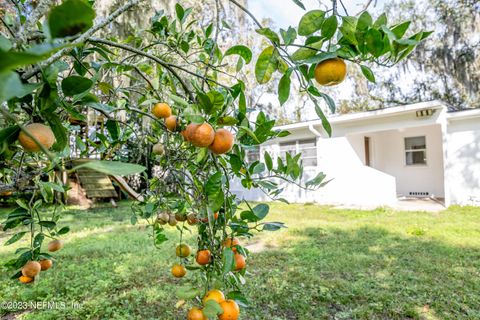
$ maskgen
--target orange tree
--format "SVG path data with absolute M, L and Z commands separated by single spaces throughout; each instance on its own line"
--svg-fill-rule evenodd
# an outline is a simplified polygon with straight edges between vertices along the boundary
M 77 169 L 65 166 L 73 145 L 81 151 L 94 150 L 102 154 L 103 161 L 93 161 L 80 165 L 112 175 L 126 175 L 144 172 L 144 161 L 157 165 L 159 169 L 153 174 L 144 175 L 143 201 L 132 204 L 132 224 L 143 218 L 149 225 L 154 245 L 159 246 L 167 240 L 165 228 L 176 228 L 178 236 L 171 272 L 178 279 L 195 272 L 197 282 L 186 282 L 176 291 L 180 299 L 191 299 L 198 304 L 186 315 L 190 319 L 236 319 L 249 300 L 240 293 L 247 274 L 249 253 L 240 240 L 260 231 L 273 231 L 285 227 L 281 222 L 264 222 L 270 209 L 267 204 L 252 205 L 232 193 L 231 182 L 236 178 L 246 189 L 257 188 L 271 199 L 280 200 L 285 182 L 313 191 L 326 183 L 323 172 L 309 182 L 304 180 L 300 155 L 287 154 L 285 159 L 273 159 L 266 151 L 261 160 L 251 163 L 246 160 L 246 149 L 289 134 L 285 131 L 274 130 L 275 120 L 260 112 L 254 120 L 249 114 L 253 107 L 246 105 L 247 88 L 235 75 L 253 60 L 252 48 L 239 44 L 223 49 L 219 34 L 229 32 L 228 23 L 220 23 L 218 10 L 207 25 L 203 25 L 192 15 L 192 9 L 176 4 L 174 14 L 156 13 L 147 29 L 124 39 L 94 37 L 94 33 L 107 25 L 126 10 L 133 10 L 142 0 L 131 0 L 94 25 L 95 12 L 90 3 L 79 0 L 66 0 L 52 7 L 47 0 L 33 8 L 31 3 L 19 5 L 2 20 L 4 33 L 0 37 L 0 95 L 2 128 L 0 132 L 0 193 L 8 195 L 14 191 L 17 206 L 2 224 L 3 231 L 15 230 L 7 245 L 29 236 L 29 246 L 16 250 L 17 257 L 7 262 L 14 278 L 28 284 L 53 265 L 53 253 L 63 247 L 61 236 L 69 231 L 68 226 L 60 226 L 62 206 L 54 195 L 68 191 L 57 173 Z M 366 11 L 357 16 L 341 15 L 334 0 L 330 10 L 313 10 L 305 13 L 297 26 L 276 32 L 261 25 L 249 11 L 235 0 L 229 0 L 253 20 L 258 36 L 264 36 L 268 44 L 255 59 L 255 76 L 258 84 L 266 84 L 278 73 L 278 96 L 281 106 L 288 100 L 292 81 L 298 81 L 300 89 L 309 95 L 327 133 L 331 135 L 331 128 L 318 102 L 323 99 L 333 112 L 336 104 L 318 85 L 336 85 L 346 78 L 346 62 L 359 65 L 366 78 L 374 83 L 374 76 L 367 64 L 393 65 L 406 57 L 430 32 L 420 32 L 406 36 L 409 22 L 391 25 L 384 14 L 375 19 Z M 76 121 L 83 121 L 92 110 L 108 119 L 102 128 L 81 139 L 75 136 Z M 186 243 L 184 233 L 193 231 L 197 234 L 195 243 Z M 136 154 L 143 149 L 148 150 L 140 161 Z M 54 211 L 41 209 L 52 203 Z M 34 23 L 45 15 L 45 24 Z M 302 1 L 294 0 L 296 4 L 303 8 Z M 230 67 L 235 57 L 236 67 Z

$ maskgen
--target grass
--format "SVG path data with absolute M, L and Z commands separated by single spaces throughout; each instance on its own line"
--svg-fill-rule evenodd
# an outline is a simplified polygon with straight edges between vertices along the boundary
M 440 213 L 396 212 L 380 209 L 372 211 L 340 210 L 310 205 L 293 205 L 273 204 L 268 220 L 285 222 L 290 227 L 281 231 L 261 234 L 247 243 L 253 252 L 248 261 L 249 271 L 245 292 L 250 301 L 250 307 L 242 310 L 242 320 L 324 319 L 480 319 L 480 209 L 471 207 L 454 207 Z M 79 304 L 80 308 L 59 308 L 22 311 L 0 309 L 0 314 L 27 319 L 184 319 L 189 303 L 176 309 L 177 298 L 174 293 L 177 285 L 196 280 L 193 271 L 183 280 L 172 279 L 169 269 L 174 258 L 173 248 L 178 238 L 173 231 L 169 233 L 170 240 L 159 249 L 155 249 L 143 224 L 131 226 L 129 203 L 122 203 L 118 210 L 107 207 L 88 211 L 69 211 L 63 221 L 73 229 L 65 239 L 66 247 L 57 254 L 57 263 L 34 285 L 21 285 L 7 278 L 10 271 L 0 267 L 0 301 L 53 301 Z M 11 259 L 16 248 L 26 243 L 0 247 L 0 262 Z M 10 235 L 0 234 L 0 243 L 4 242 Z

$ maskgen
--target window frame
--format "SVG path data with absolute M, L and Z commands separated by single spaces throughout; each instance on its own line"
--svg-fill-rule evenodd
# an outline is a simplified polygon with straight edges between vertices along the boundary
M 304 139 L 299 139 L 282 142 L 279 142 L 279 153 L 278 157 L 280 157 L 284 162 L 286 159 L 286 152 L 290 152 L 294 151 L 296 155 L 297 154 L 301 153 L 301 160 L 305 167 L 318 167 L 318 147 L 317 142 L 318 144 L 317 138 L 308 138 Z M 315 156 L 305 156 L 302 150 L 308 150 L 311 149 L 315 150 Z M 314 147 L 302 148 L 300 147 L 302 143 L 306 143 L 312 143 L 313 141 Z M 288 151 L 282 151 L 282 146 L 295 146 L 294 150 Z M 305 160 L 310 160 L 314 158 L 315 164 L 313 165 L 305 165 Z
M 428 159 L 427 152 L 428 148 L 427 137 L 426 135 L 416 135 L 414 136 L 405 136 L 403 140 L 404 140 L 404 147 L 403 145 L 404 153 L 404 160 L 405 166 L 410 167 L 423 167 L 428 166 Z M 416 149 L 407 149 L 407 139 L 413 139 L 416 138 L 423 138 L 425 143 L 425 147 L 424 148 Z M 415 152 L 423 152 L 424 154 L 424 163 L 413 163 L 409 164 L 407 161 L 407 154 L 409 153 L 413 153 Z

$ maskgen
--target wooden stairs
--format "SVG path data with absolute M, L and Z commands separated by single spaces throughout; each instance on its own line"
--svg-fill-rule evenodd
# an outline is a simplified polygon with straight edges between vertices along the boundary
M 81 186 L 85 191 L 87 198 L 91 199 L 96 198 L 117 198 L 118 195 L 113 185 L 111 180 L 108 175 L 103 173 L 99 172 L 86 168 L 81 168 L 76 171 L 77 179 Z M 73 161 L 74 166 L 81 164 L 89 159 L 80 159 Z

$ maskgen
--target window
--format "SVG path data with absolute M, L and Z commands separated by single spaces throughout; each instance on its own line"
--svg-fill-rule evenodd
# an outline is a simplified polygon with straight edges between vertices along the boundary
M 316 166 L 317 164 L 317 151 L 316 142 L 315 138 L 310 140 L 303 140 L 298 142 L 299 150 L 298 150 L 302 155 L 301 157 L 303 161 L 303 165 L 306 166 Z
M 406 165 L 410 166 L 413 165 L 427 165 L 426 158 L 426 136 L 419 136 L 417 137 L 411 137 L 405 138 L 405 147 Z
M 309 139 L 307 140 L 301 140 L 283 143 L 280 143 L 280 158 L 285 161 L 286 159 L 286 154 L 289 153 L 294 156 L 296 154 L 301 153 L 301 157 L 304 166 L 317 166 L 317 154 L 316 139 Z
M 260 160 L 260 148 L 257 146 L 251 146 L 253 147 L 249 147 L 246 149 L 246 153 L 247 163 L 251 163 L 250 164 L 256 161 Z

